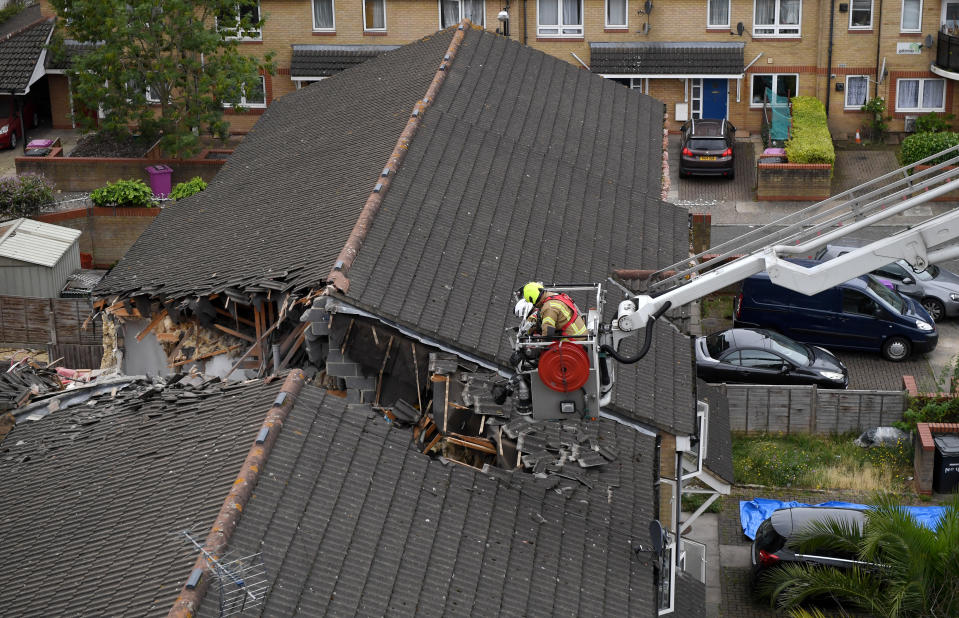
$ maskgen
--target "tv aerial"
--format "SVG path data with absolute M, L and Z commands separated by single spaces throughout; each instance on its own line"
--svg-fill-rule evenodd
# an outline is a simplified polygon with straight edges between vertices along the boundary
M 261 553 L 249 556 L 231 559 L 226 555 L 219 559 L 210 554 L 186 529 L 181 533 L 204 557 L 219 586 L 219 616 L 223 617 L 235 615 L 261 607 L 270 587 Z M 194 570 L 187 582 L 187 588 L 195 587 L 203 572 L 200 568 Z

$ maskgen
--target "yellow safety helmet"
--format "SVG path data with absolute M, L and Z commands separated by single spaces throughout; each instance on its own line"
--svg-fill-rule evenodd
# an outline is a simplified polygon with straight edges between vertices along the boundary
M 542 297 L 544 287 L 541 282 L 529 282 L 523 286 L 522 291 L 524 299 L 534 305 L 536 305 Z

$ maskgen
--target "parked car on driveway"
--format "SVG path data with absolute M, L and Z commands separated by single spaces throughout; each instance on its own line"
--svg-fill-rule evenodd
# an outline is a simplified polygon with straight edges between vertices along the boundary
M 734 312 L 734 326 L 764 328 L 776 331 L 803 343 L 827 347 L 879 352 L 888 360 L 897 361 L 906 360 L 913 352 L 924 353 L 932 351 L 938 343 L 938 333 L 932 319 L 919 302 L 889 289 L 872 275 L 864 275 L 810 296 L 774 284 L 767 273 L 760 273 L 744 279 Z M 794 259 L 790 262 L 811 269 L 819 264 L 818 260 Z
M 736 128 L 725 119 L 693 119 L 683 125 L 681 133 L 681 154 L 679 164 L 679 173 L 681 177 L 693 174 L 702 175 L 716 175 L 735 178 L 735 146 L 734 139 Z
M 766 569 L 779 567 L 791 563 L 847 568 L 857 565 L 873 566 L 856 560 L 856 556 L 835 551 L 806 554 L 795 551 L 790 545 L 796 534 L 817 522 L 835 521 L 862 530 L 865 523 L 865 512 L 856 509 L 836 507 L 794 507 L 777 510 L 762 523 L 757 530 L 751 549 L 751 558 L 754 584 Z
M 799 385 L 813 384 L 826 388 L 846 388 L 848 384 L 848 371 L 844 364 L 830 352 L 822 348 L 802 344 L 780 334 L 762 329 L 747 329 L 726 330 L 696 339 L 696 350 L 697 376 L 708 382 Z
M 946 317 L 959 317 L 959 275 L 935 265 L 931 265 L 921 272 L 916 272 L 905 260 L 897 260 L 872 272 L 877 276 L 890 281 L 898 292 L 918 299 L 936 323 Z M 827 245 L 817 253 L 816 259 L 827 260 L 841 256 L 867 243 L 867 241 L 848 241 L 843 245 Z
M 36 127 L 38 119 L 34 104 L 28 99 L 24 101 L 22 111 L 18 112 L 15 99 L 10 95 L 0 95 L 0 148 L 15 148 L 18 143 L 24 136 L 24 131 L 20 123 L 21 114 L 27 128 Z

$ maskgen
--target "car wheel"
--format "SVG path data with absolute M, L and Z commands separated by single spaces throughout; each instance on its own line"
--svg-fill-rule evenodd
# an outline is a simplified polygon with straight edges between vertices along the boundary
M 930 316 L 935 322 L 939 322 L 945 314 L 945 308 L 942 302 L 935 298 L 930 297 L 922 299 L 921 303 L 922 305 L 930 315 Z
M 17 135 L 15 131 L 11 133 L 10 142 L 10 149 L 15 149 L 17 144 Z
M 888 360 L 896 362 L 902 361 L 909 357 L 911 350 L 911 344 L 906 338 L 899 336 L 889 337 L 883 344 L 882 349 L 882 355 Z

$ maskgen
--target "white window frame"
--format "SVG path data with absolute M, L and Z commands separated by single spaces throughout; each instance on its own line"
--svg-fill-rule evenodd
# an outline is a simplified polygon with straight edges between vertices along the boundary
M 148 104 L 160 104 L 161 100 L 157 97 L 153 96 L 150 86 L 145 87 L 145 99 Z
M 844 109 L 851 110 L 861 110 L 861 108 L 869 98 L 869 79 L 867 75 L 847 75 L 845 80 L 844 101 Z M 863 103 L 855 104 L 850 105 L 848 97 L 851 90 L 849 86 L 850 79 L 860 79 L 865 80 L 866 84 L 865 97 Z
M 942 78 L 901 78 L 897 80 L 896 89 L 896 112 L 944 112 L 947 93 L 948 82 Z M 919 107 L 912 108 L 900 107 L 900 87 L 902 83 L 910 81 L 919 81 Z M 923 86 L 925 81 L 936 81 L 943 82 L 943 92 L 941 105 L 936 107 L 924 106 L 922 101 L 923 91 Z
M 775 18 L 773 24 L 765 25 L 756 24 L 756 4 L 757 0 L 754 0 L 753 13 L 753 36 L 757 38 L 801 38 L 801 32 L 803 12 L 802 0 L 800 0 L 798 23 L 794 25 L 792 24 L 781 24 L 780 21 L 781 0 L 775 0 Z M 772 30 L 772 32 L 760 32 L 760 30 Z
M 331 7 L 332 22 L 332 27 L 318 27 L 315 21 L 315 16 L 316 14 L 314 5 L 318 0 L 312 0 L 311 1 L 310 7 L 311 9 L 311 23 L 313 32 L 335 32 L 336 28 L 335 17 L 335 0 L 328 0 Z M 319 0 L 320 1 L 326 1 L 324 0 Z
M 247 32 L 242 35 L 232 36 L 225 37 L 227 38 L 242 41 L 262 41 L 262 29 Z M 235 3 L 234 6 L 237 16 L 237 23 L 222 29 L 228 29 L 237 30 L 240 20 L 240 7 L 239 3 Z M 259 0 L 257 0 L 256 8 L 257 12 L 257 22 L 262 18 L 262 8 Z M 220 30 L 221 26 L 217 17 L 216 22 L 217 29 Z
M 295 85 L 295 89 L 298 90 L 323 80 L 327 79 L 327 77 L 313 77 L 311 78 L 293 78 L 292 80 Z
M 241 96 L 240 101 L 236 103 L 235 107 L 246 109 L 263 109 L 267 107 L 267 95 L 265 79 L 265 75 L 260 75 L 259 78 L 261 82 L 263 94 L 263 102 L 261 103 L 256 102 L 251 103 L 246 100 L 245 88 L 243 93 Z M 233 103 L 229 102 L 224 102 L 222 105 L 227 108 L 234 107 Z
M 556 38 L 584 38 L 584 25 L 582 22 L 585 21 L 584 8 L 584 0 L 579 0 L 579 11 L 582 23 L 576 24 L 566 24 L 562 23 L 562 15 L 563 17 L 562 4 L 563 0 L 536 0 L 537 22 L 537 36 L 541 37 Z M 544 25 L 541 20 L 540 11 L 540 7 L 543 2 L 555 2 L 557 6 L 558 23 Z M 546 32 L 546 30 L 556 30 L 556 32 Z M 564 30 L 570 31 L 572 32 L 564 32 Z
M 871 30 L 873 26 L 874 5 L 874 1 L 870 0 L 869 15 L 869 21 L 868 25 L 853 25 L 853 17 L 855 13 L 855 0 L 850 0 L 849 13 L 849 23 L 848 28 L 851 30 Z
M 364 32 L 387 32 L 387 21 L 386 0 L 362 0 L 363 22 Z M 366 2 L 381 2 L 383 6 L 383 28 L 369 28 L 366 24 Z
M 753 95 L 754 82 L 754 78 L 760 76 L 770 76 L 773 78 L 772 83 L 772 92 L 777 92 L 779 76 L 794 76 L 796 79 L 796 92 L 791 96 L 797 96 L 799 88 L 799 73 L 754 73 L 750 75 L 750 96 L 749 100 L 751 108 L 761 108 L 763 103 L 755 103 Z
M 629 11 L 629 4 L 628 0 L 623 0 L 625 7 L 624 13 L 625 23 L 617 24 L 609 22 L 609 6 L 610 0 L 605 0 L 604 7 L 604 12 L 605 28 L 610 29 L 628 29 Z
M 900 23 L 900 32 L 917 33 L 922 33 L 922 20 L 923 4 L 922 0 L 919 0 L 919 8 L 918 12 L 919 16 L 918 23 L 918 27 L 914 29 L 908 29 L 904 27 L 904 21 L 906 4 L 902 1 Z
M 451 24 L 443 25 L 442 0 L 437 0 L 438 12 L 438 22 L 441 29 L 454 25 L 456 24 Z M 456 23 L 458 23 L 463 20 L 462 0 L 458 0 L 459 10 L 458 8 L 459 18 Z M 486 1 L 483 0 L 483 23 L 479 24 L 473 23 L 481 27 L 485 28 L 486 5 Z
M 719 28 L 726 29 L 730 28 L 731 4 L 731 0 L 725 0 L 727 7 L 727 21 L 723 24 L 716 24 L 710 23 L 711 5 L 715 0 L 707 0 L 706 11 L 707 9 L 707 29 Z

